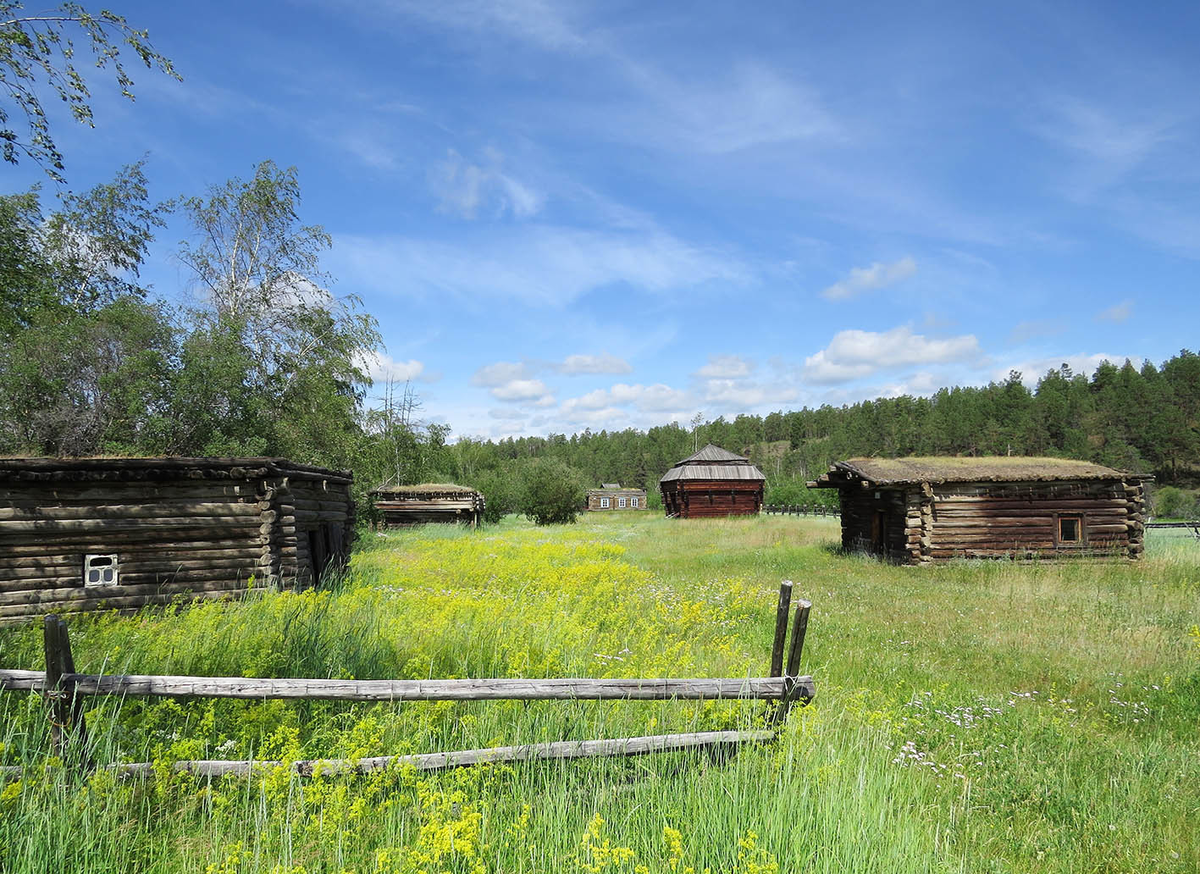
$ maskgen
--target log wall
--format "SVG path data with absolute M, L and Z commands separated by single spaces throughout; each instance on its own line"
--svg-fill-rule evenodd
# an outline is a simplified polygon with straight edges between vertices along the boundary
M 948 484 L 931 488 L 931 505 L 919 560 L 942 559 L 958 556 L 974 557 L 1061 558 L 1099 555 L 1139 557 L 1143 550 L 1144 515 L 1142 486 L 1138 482 L 1108 481 Z M 1078 519 L 1079 537 L 1074 542 L 1060 537 L 1062 517 Z
M 114 459 L 75 461 L 0 459 L 0 623 L 53 611 L 74 612 L 101 609 L 127 610 L 171 601 L 179 596 L 225 597 L 280 583 L 309 585 L 322 568 L 313 558 L 323 558 L 325 567 L 349 554 L 354 517 L 348 477 L 307 468 L 290 470 L 262 459 L 207 464 L 199 458 L 190 466 L 180 460 Z M 84 560 L 89 555 L 117 555 L 117 584 L 88 586 L 84 582 Z M 312 555 L 314 541 L 322 555 Z
M 762 508 L 764 485 L 761 480 L 671 480 L 661 484 L 664 508 L 667 515 L 674 515 L 684 518 L 719 517 L 734 515 L 757 515 Z

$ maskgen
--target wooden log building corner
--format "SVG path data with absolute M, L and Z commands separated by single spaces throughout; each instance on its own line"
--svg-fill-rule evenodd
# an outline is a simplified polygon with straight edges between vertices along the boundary
M 355 514 L 350 471 L 334 471 L 277 458 L 0 458 L 0 623 L 46 613 L 112 609 L 130 610 L 187 596 L 203 598 L 231 596 L 280 584 L 311 585 L 327 570 L 345 565 L 354 536 Z
M 1005 457 L 986 458 L 918 457 L 894 459 L 854 458 L 836 463 L 808 487 L 839 489 L 843 547 L 849 551 L 868 551 L 906 564 L 923 564 L 958 557 L 1059 558 L 1080 557 L 1140 557 L 1144 547 L 1144 482 L 1153 478 L 1067 458 Z

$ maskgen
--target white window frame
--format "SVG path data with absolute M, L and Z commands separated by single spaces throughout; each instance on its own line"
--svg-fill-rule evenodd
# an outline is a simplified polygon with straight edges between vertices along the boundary
M 609 497 L 600 497 L 600 509 L 606 509 L 610 508 L 611 501 Z
M 627 504 L 627 497 L 618 497 L 618 508 L 626 508 Z
M 113 587 L 119 585 L 119 560 L 117 554 L 85 554 L 84 558 L 82 575 L 85 588 Z
M 634 496 L 630 498 L 630 508 L 639 508 L 639 496 Z

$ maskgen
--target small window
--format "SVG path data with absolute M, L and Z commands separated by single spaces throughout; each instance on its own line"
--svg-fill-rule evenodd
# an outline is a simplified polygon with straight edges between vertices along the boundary
M 630 508 L 639 508 L 639 497 L 635 496 L 630 498 Z
M 1063 516 L 1059 518 L 1059 536 L 1058 538 L 1060 543 L 1079 543 L 1082 539 L 1082 529 L 1081 518 L 1077 516 Z
M 84 587 L 95 587 L 116 586 L 118 582 L 118 556 L 114 554 L 90 554 L 84 556 L 83 579 Z
M 618 508 L 626 508 L 627 504 L 627 499 L 624 497 L 620 497 L 618 500 Z
M 610 508 L 610 497 L 600 497 L 600 508 L 605 509 Z

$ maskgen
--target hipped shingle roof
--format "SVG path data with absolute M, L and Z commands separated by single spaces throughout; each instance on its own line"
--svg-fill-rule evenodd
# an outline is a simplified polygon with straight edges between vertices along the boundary
M 747 459 L 716 446 L 709 444 L 693 455 L 679 462 L 664 474 L 659 482 L 666 482 L 676 480 L 724 480 L 757 481 L 766 480 L 762 472 Z

